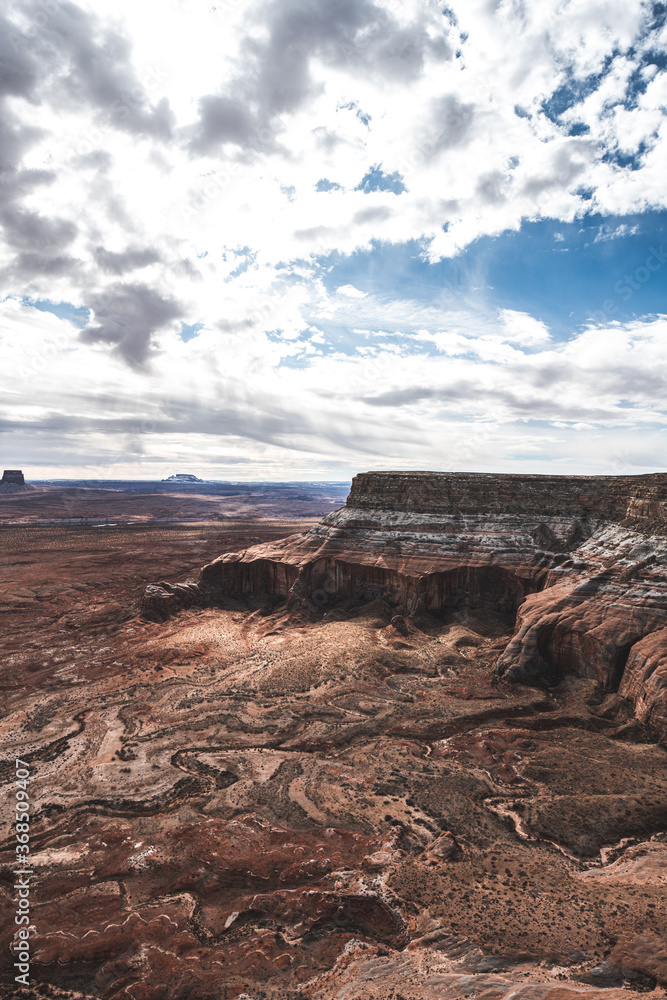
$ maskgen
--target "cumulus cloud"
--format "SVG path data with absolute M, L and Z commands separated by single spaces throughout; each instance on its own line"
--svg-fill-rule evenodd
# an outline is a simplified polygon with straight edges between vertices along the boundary
M 501 309 L 500 316 L 509 341 L 527 346 L 536 345 L 542 345 L 550 339 L 550 332 L 545 324 L 526 313 L 508 309 Z
M 242 146 L 249 145 L 258 126 L 250 110 L 241 102 L 232 98 L 220 95 L 205 95 L 199 101 L 199 121 L 196 132 L 191 141 L 191 148 L 196 153 L 209 153 L 220 145 L 229 142 Z M 272 138 L 270 130 L 267 130 L 268 137 Z
M 241 44 L 242 72 L 226 83 L 220 93 L 203 95 L 199 101 L 199 119 L 190 141 L 192 152 L 205 154 L 226 143 L 266 152 L 277 149 L 276 135 L 283 127 L 279 117 L 295 112 L 305 103 L 321 94 L 325 88 L 313 71 L 314 63 L 381 82 L 387 80 L 409 83 L 422 73 L 427 56 L 439 61 L 451 59 L 452 51 L 443 29 L 434 37 L 426 28 L 434 20 L 427 4 L 408 24 L 400 24 L 387 7 L 367 0 L 343 0 L 334 4 L 324 0 L 273 0 L 253 5 L 250 17 L 262 22 L 264 38 L 248 37 Z M 459 111 L 457 106 L 443 110 L 444 117 L 454 120 Z
M 14 74 L 30 72 L 31 79 L 38 75 L 38 86 L 33 85 L 34 96 L 66 103 L 76 108 L 87 106 L 103 115 L 112 127 L 160 139 L 169 138 L 172 119 L 168 101 L 160 101 L 155 107 L 151 106 L 144 87 L 138 79 L 132 64 L 130 40 L 92 12 L 74 3 L 55 0 L 46 4 L 33 0 L 22 5 L 17 20 L 9 26 L 9 40 L 13 50 Z M 47 86 L 50 92 L 49 97 L 43 92 Z
M 81 332 L 81 339 L 87 343 L 105 343 L 114 345 L 121 356 L 132 366 L 142 365 L 148 358 L 152 335 L 172 321 L 183 315 L 183 309 L 175 300 L 161 296 L 144 283 L 115 284 L 100 292 L 93 293 L 88 299 L 94 314 L 94 322 Z
M 61 290 L 68 286 L 72 298 L 84 299 L 88 288 L 96 283 L 90 264 L 98 263 L 104 273 L 121 274 L 131 264 L 142 266 L 150 261 L 146 257 L 134 259 L 83 253 L 76 237 L 84 238 L 84 230 L 99 224 L 97 199 L 91 198 L 81 227 L 81 184 L 72 184 L 72 169 L 84 179 L 86 165 L 81 156 L 64 170 L 53 155 L 54 115 L 65 121 L 69 112 L 83 122 L 89 109 L 85 132 L 94 131 L 93 121 L 104 120 L 105 127 L 164 141 L 168 134 L 168 108 L 164 100 L 152 109 L 130 63 L 130 42 L 93 13 L 71 3 L 55 1 L 45 4 L 27 3 L 0 22 L 0 122 L 0 227 L 5 245 L 0 246 L 0 269 L 5 285 L 61 299 Z M 98 151 L 97 165 L 104 165 L 104 151 Z M 151 260 L 159 259 L 154 251 L 147 251 Z
M 146 267 L 159 262 L 161 258 L 158 252 L 149 248 L 133 248 L 118 252 L 110 251 L 103 247 L 96 247 L 94 253 L 95 258 L 103 272 L 115 275 L 121 275 L 127 272 Z
M 0 76 L 0 97 L 14 96 L 29 97 L 37 83 L 38 75 L 38 64 L 26 45 L 21 45 L 21 40 L 15 26 L 0 14 L 0 65 L 2 69 Z

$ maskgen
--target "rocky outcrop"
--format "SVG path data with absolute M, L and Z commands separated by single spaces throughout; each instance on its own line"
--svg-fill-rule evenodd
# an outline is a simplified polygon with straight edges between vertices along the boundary
M 202 602 L 216 602 L 230 594 L 266 594 L 286 598 L 289 607 L 300 607 L 306 618 L 336 609 L 341 604 L 382 598 L 400 614 L 447 616 L 463 609 L 490 611 L 505 616 L 515 634 L 495 664 L 498 676 L 513 681 L 552 685 L 568 674 L 596 679 L 606 690 L 619 691 L 636 705 L 637 716 L 667 738 L 667 541 L 666 520 L 667 474 L 632 477 L 575 477 L 426 473 L 369 473 L 356 476 L 345 507 L 329 515 L 309 532 L 222 556 L 203 568 L 198 585 Z M 160 594 L 152 594 L 148 616 L 160 617 Z M 172 591 L 165 597 L 164 610 L 169 613 L 180 598 Z M 194 603 L 192 591 L 183 606 Z
M 647 636 L 662 631 L 667 624 L 667 537 L 647 535 L 619 525 L 603 524 L 576 551 L 570 564 L 550 568 L 545 575 L 539 592 L 529 596 L 518 610 L 515 635 L 499 659 L 497 669 L 500 674 L 515 680 L 536 680 L 553 672 L 595 678 L 610 690 L 617 690 L 624 676 L 627 662 L 635 644 Z
M 412 511 L 426 513 L 557 515 L 599 519 L 620 520 L 627 516 L 628 503 L 634 497 L 656 502 L 667 500 L 667 474 L 636 476 L 565 476 L 469 473 L 405 472 L 372 472 L 357 475 L 353 480 L 346 507 L 361 510 Z
M 643 723 L 665 735 L 665 721 L 667 717 L 667 628 L 648 634 L 631 647 L 618 692 L 634 704 L 636 717 Z
M 16 493 L 33 490 L 33 487 L 25 483 L 22 470 L 4 470 L 0 484 L 0 492 L 5 493 Z
M 164 482 L 189 484 L 196 483 L 201 483 L 204 481 L 193 474 L 173 474 L 161 481 Z
M 141 606 L 142 613 L 145 618 L 155 621 L 165 621 L 173 614 L 185 608 L 200 606 L 204 603 L 204 596 L 200 588 L 195 584 L 171 584 L 167 582 L 148 585 L 142 597 Z

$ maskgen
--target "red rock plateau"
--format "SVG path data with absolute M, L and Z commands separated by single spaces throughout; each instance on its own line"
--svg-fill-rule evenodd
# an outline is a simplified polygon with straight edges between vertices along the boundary
M 10 953 L 16 897 L 9 859 L 1 875 L 3 996 L 156 1000 L 618 1000 L 664 996 L 667 983 L 666 520 L 667 476 L 584 478 L 377 473 L 357 476 L 346 506 L 317 524 L 261 520 L 191 525 L 5 528 L 1 571 L 3 847 L 11 859 L 15 756 L 31 763 L 32 983 L 23 993 L 13 985 Z

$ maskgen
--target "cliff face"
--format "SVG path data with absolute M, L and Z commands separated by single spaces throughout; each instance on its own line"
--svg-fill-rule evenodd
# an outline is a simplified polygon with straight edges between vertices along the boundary
M 586 518 L 620 520 L 625 518 L 629 500 L 634 497 L 656 502 L 667 500 L 667 475 L 604 477 L 460 473 L 411 472 L 371 472 L 354 477 L 347 503 L 347 508 L 394 510 L 452 514 L 509 513 L 530 515 L 565 516 L 569 515 Z
M 566 673 L 591 678 L 633 701 L 638 718 L 667 737 L 667 475 L 628 477 L 573 477 L 427 473 L 369 473 L 356 476 L 346 505 L 309 532 L 222 556 L 203 568 L 197 593 L 153 593 L 153 602 L 166 608 L 218 597 L 226 593 L 266 593 L 287 598 L 288 607 L 316 616 L 347 602 L 384 598 L 401 613 L 445 616 L 464 609 L 490 611 L 505 616 L 515 635 L 496 661 L 497 675 L 512 681 L 554 684 Z

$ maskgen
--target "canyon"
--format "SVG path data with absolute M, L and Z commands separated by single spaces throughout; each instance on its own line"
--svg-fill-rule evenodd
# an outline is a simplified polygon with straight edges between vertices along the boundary
M 317 520 L 247 518 L 191 522 L 5 527 L 0 569 L 2 851 L 0 878 L 0 997 L 115 1000 L 511 1000 L 664 1000 L 667 995 L 667 751 L 665 744 L 667 477 L 524 477 L 445 473 L 366 473 L 355 477 L 346 505 Z M 31 988 L 20 993 L 13 983 L 9 948 L 16 902 L 10 861 L 14 759 L 26 760 L 31 773 Z
M 462 608 L 494 611 L 516 622 L 515 633 L 497 661 L 496 670 L 504 679 L 552 685 L 568 674 L 593 678 L 632 701 L 638 719 L 667 739 L 667 474 L 632 477 L 575 477 L 437 473 L 374 473 L 356 475 L 345 507 L 329 515 L 309 533 L 237 553 L 226 553 L 202 570 L 198 585 L 186 593 L 168 587 L 148 593 L 145 603 L 147 612 L 194 601 L 215 602 L 229 593 L 264 593 L 285 598 L 290 608 L 331 613 L 342 603 L 381 598 L 407 615 L 432 614 L 444 617 Z

